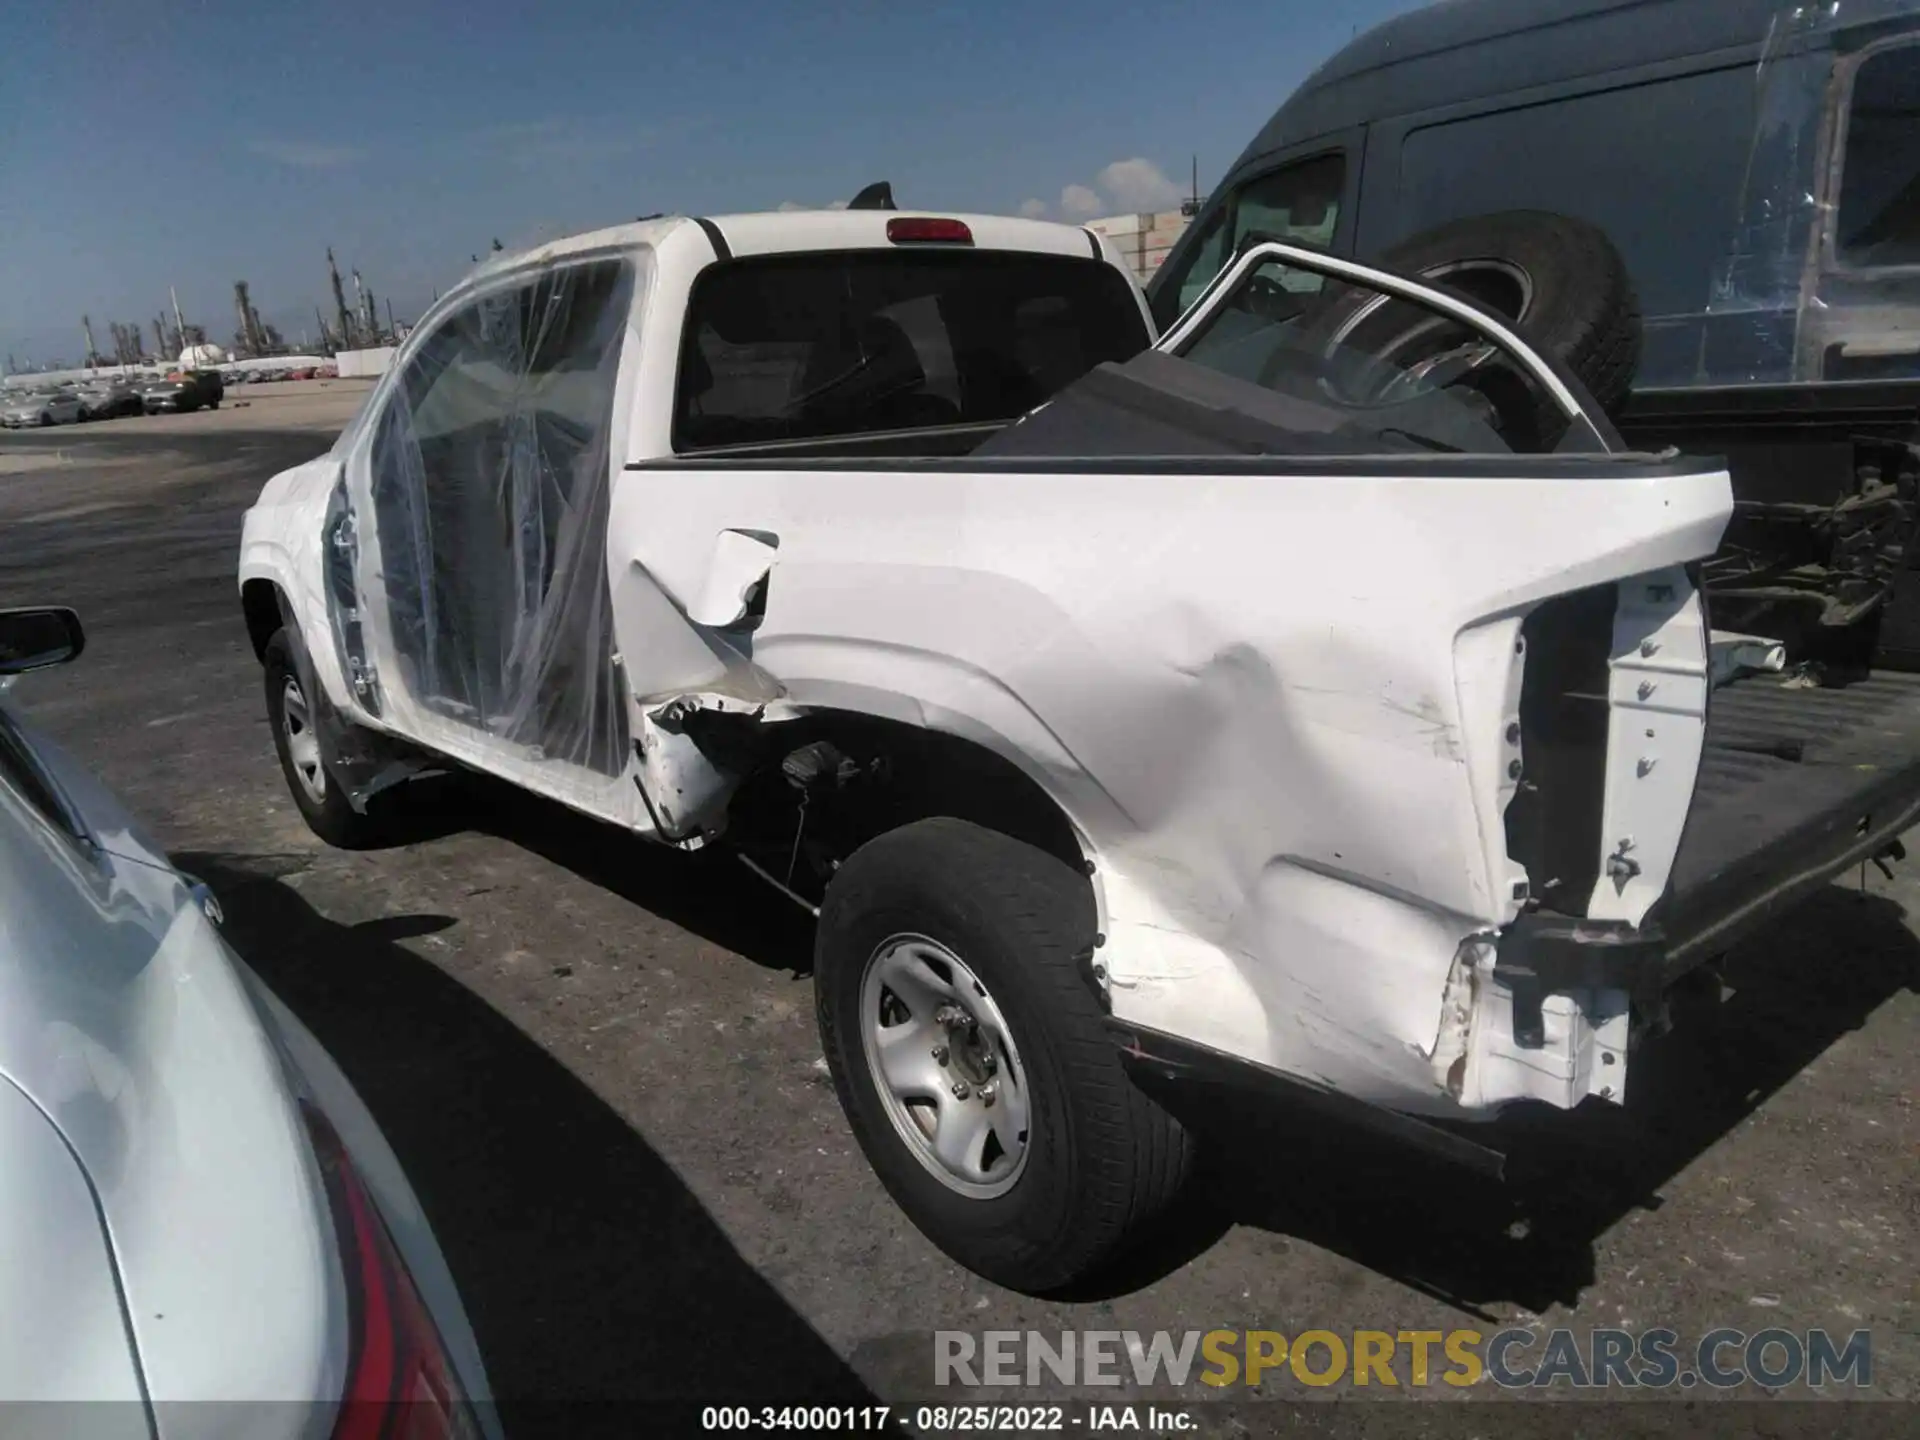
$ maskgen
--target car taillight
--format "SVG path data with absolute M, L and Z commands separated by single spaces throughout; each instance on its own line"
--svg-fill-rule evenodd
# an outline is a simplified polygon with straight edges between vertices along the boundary
M 335 1223 L 349 1303 L 350 1354 L 348 1375 L 332 1435 L 334 1440 L 468 1440 L 479 1432 L 436 1328 L 380 1216 L 331 1124 L 318 1109 L 304 1102 L 300 1105 L 319 1161 Z
M 886 227 L 887 240 L 894 243 L 947 243 L 971 245 L 973 241 L 970 229 L 964 222 L 956 219 L 924 217 L 899 217 L 888 220 Z

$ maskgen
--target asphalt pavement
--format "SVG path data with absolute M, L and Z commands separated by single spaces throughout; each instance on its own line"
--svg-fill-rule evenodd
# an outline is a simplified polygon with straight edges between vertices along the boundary
M 1264 1118 L 1222 1093 L 1192 1114 L 1210 1149 L 1196 1197 L 1159 1243 L 1098 1291 L 1044 1303 L 997 1290 L 946 1261 L 894 1209 L 850 1140 L 826 1077 L 813 1025 L 807 917 L 720 857 L 682 857 L 492 783 L 427 783 L 416 838 L 375 854 L 329 851 L 306 831 L 280 779 L 233 579 L 241 515 L 266 477 L 326 449 L 364 387 L 342 382 L 233 391 L 223 411 L 0 436 L 0 604 L 68 603 L 82 612 L 90 644 L 77 666 L 24 679 L 13 693 L 23 712 L 93 766 L 223 900 L 233 942 L 335 1054 L 389 1133 L 447 1250 L 500 1396 L 526 1401 L 863 1399 L 903 1407 L 962 1398 L 933 1385 L 934 1330 L 1482 1331 L 1668 1327 L 1691 1340 L 1717 1328 L 1871 1331 L 1873 1405 L 1756 1408 L 1689 1393 L 1617 1409 L 1526 1411 L 1559 1434 L 1897 1433 L 1920 1398 L 1920 945 L 1912 925 L 1920 863 L 1832 888 L 1734 959 L 1731 1000 L 1635 1058 L 1626 1107 L 1512 1127 L 1533 1178 L 1504 1188 L 1310 1122 Z M 1417 1408 L 1304 1387 L 1277 1371 L 1264 1403 L 1191 1407 L 1204 1433 L 1505 1434 L 1524 1420 L 1491 1385 L 1424 1393 Z M 1065 1428 L 1084 1429 L 1080 1404 L 1125 1396 L 1072 1392 Z

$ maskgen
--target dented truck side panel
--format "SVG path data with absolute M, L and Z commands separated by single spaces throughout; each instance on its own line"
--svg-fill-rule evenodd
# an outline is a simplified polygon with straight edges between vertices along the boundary
M 669 614 L 691 641 L 792 708 L 857 709 L 903 717 L 987 744 L 1042 784 L 1085 838 L 1105 919 L 1104 962 L 1115 1016 L 1408 1110 L 1441 1110 L 1575 1088 L 1572 1060 L 1495 1078 L 1478 1015 L 1499 1002 L 1487 980 L 1463 1003 L 1458 975 L 1526 896 L 1500 825 L 1524 759 L 1516 740 L 1527 612 L 1566 591 L 1649 575 L 1660 601 L 1622 585 L 1613 645 L 1623 668 L 1648 644 L 1704 655 L 1698 608 L 1681 566 L 1715 549 L 1731 508 L 1724 470 L 1626 459 L 1610 466 L 1491 462 L 1481 474 L 1390 462 L 1325 474 L 1279 459 L 1171 473 L 972 462 L 893 466 L 654 464 L 629 469 L 616 486 L 608 534 L 617 627 L 635 707 L 645 713 L 687 698 Z M 1632 852 L 1648 891 L 1663 884 L 1694 781 L 1683 737 L 1635 789 L 1610 767 L 1609 813 L 1648 818 Z M 749 631 L 706 630 L 686 618 L 709 600 L 742 532 L 768 538 L 762 615 Z M 1448 1032 L 1449 993 L 1470 1023 Z M 1592 1035 L 1568 1032 L 1564 1046 L 1591 1048 Z

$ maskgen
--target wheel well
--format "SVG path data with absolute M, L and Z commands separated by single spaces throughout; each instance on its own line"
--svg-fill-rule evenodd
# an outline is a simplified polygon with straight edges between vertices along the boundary
M 730 810 L 730 834 L 743 853 L 761 852 L 798 881 L 808 859 L 820 891 L 834 867 L 870 839 L 918 820 L 939 816 L 965 820 L 1033 846 L 1085 876 L 1091 868 L 1072 823 L 1046 790 L 1017 765 L 984 746 L 955 735 L 852 712 L 824 711 L 761 729 L 751 772 L 736 794 Z
M 257 660 L 263 660 L 266 647 L 272 637 L 284 624 L 279 588 L 271 580 L 255 579 L 244 582 L 241 592 L 241 601 L 248 633 Z

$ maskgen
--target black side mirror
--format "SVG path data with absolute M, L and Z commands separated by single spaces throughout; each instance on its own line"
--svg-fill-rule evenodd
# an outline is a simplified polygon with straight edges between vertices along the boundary
M 60 665 L 76 659 L 84 649 L 85 639 L 79 616 L 71 608 L 48 607 L 0 610 L 0 677 Z

